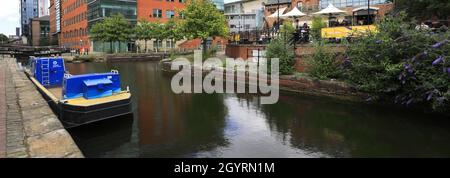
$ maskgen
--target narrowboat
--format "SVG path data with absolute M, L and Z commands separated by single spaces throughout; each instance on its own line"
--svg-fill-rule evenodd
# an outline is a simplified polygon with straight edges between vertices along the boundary
M 78 75 L 71 75 L 65 69 L 64 59 L 60 57 L 30 57 L 29 64 L 25 72 L 28 77 L 36 86 L 40 92 L 49 103 L 51 107 L 58 116 L 65 128 L 70 128 L 106 119 L 118 117 L 124 115 L 131 114 L 131 94 L 128 86 L 124 91 L 121 87 L 120 75 L 117 69 L 107 73 L 97 73 Z

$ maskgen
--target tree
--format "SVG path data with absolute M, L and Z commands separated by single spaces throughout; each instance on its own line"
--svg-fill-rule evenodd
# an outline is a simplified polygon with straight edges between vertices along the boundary
M 151 23 L 144 19 L 140 21 L 139 21 L 137 25 L 135 26 L 134 30 L 136 37 L 136 39 L 140 40 L 144 40 L 145 47 L 145 51 L 147 54 L 147 41 L 152 39 L 151 28 Z
M 321 29 L 326 27 L 326 24 L 321 17 L 314 17 L 312 22 L 311 33 L 312 38 L 316 41 L 320 41 L 321 39 Z
M 216 7 L 210 0 L 189 0 L 186 5 L 185 9 L 181 13 L 185 16 L 182 20 L 182 28 L 186 37 L 190 39 L 194 39 L 201 38 L 203 45 L 203 54 L 206 54 L 207 42 L 207 38 L 217 36 L 225 37 L 228 33 L 228 28 L 227 23 L 225 17 Z
M 102 22 L 99 22 L 93 25 L 93 26 L 90 33 L 91 39 L 96 40 L 107 42 L 111 43 L 110 44 L 111 52 L 113 49 L 113 42 L 119 42 L 119 51 L 120 49 L 120 42 L 123 41 L 129 41 L 131 37 L 132 29 L 122 14 L 117 14 L 110 17 L 106 17 Z
M 4 34 L 0 34 L 0 42 L 3 44 L 8 43 L 9 38 L 5 35 Z
M 157 42 L 156 48 L 156 52 L 160 51 L 159 50 L 159 42 L 167 38 L 167 32 L 165 30 L 165 24 L 158 22 L 151 22 L 150 25 L 150 30 L 152 38 L 156 40 Z
M 95 41 L 106 42 L 106 35 L 105 28 L 103 23 L 96 23 L 91 27 L 89 37 L 92 41 Z M 103 52 L 105 52 L 103 47 Z
M 166 38 L 170 40 L 174 43 L 179 40 L 183 39 L 183 36 L 182 31 L 183 31 L 181 27 L 180 21 L 177 19 L 173 18 L 169 20 L 165 25 Z
M 428 19 L 434 16 L 438 17 L 438 18 L 446 20 L 449 16 L 450 8 L 450 4 L 448 0 L 389 0 L 390 2 L 394 2 L 395 4 L 394 10 L 398 12 L 404 11 L 408 12 L 408 17 L 416 18 L 421 19 Z

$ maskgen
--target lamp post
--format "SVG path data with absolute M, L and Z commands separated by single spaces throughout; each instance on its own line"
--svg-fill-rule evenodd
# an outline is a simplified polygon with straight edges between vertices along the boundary
M 367 25 L 369 25 L 370 21 L 370 0 L 368 0 L 368 4 L 367 15 Z

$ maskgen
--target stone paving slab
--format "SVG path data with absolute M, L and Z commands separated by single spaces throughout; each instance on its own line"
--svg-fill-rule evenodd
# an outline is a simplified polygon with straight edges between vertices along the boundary
M 64 129 L 60 129 L 48 133 L 32 137 L 27 140 L 27 144 L 30 145 L 29 150 L 31 157 L 44 158 L 57 158 L 69 156 L 74 157 L 83 157 L 77 146 L 72 143 L 70 139 L 66 139 L 71 136 Z
M 83 158 L 83 155 L 68 132 L 64 128 L 60 121 L 50 108 L 48 104 L 32 83 L 22 71 L 18 71 L 15 63 L 15 59 L 8 59 L 5 61 L 0 61 L 0 105 L 2 101 L 6 103 L 0 106 L 0 157 L 21 158 Z M 2 120 L 5 124 L 3 134 L 4 140 L 1 139 L 2 133 Z M 3 156 L 1 151 L 3 142 L 4 147 Z M 3 84 L 1 70 L 5 71 L 3 77 Z
M 6 111 L 7 107 L 6 102 L 6 93 L 5 95 L 6 89 L 6 85 L 5 87 L 6 82 L 5 78 L 6 72 L 6 64 L 4 60 L 5 59 L 0 59 L 0 158 L 2 158 L 6 157 Z

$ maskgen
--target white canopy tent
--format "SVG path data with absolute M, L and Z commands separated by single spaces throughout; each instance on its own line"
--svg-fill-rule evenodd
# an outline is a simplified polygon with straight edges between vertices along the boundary
M 296 19 L 303 16 L 304 16 L 308 15 L 302 12 L 296 7 L 295 6 L 292 10 L 282 15 L 283 18 L 292 18 Z M 297 21 L 295 22 L 294 23 L 296 28 L 298 28 L 298 21 Z
M 346 12 L 346 11 L 341 10 L 337 8 L 333 5 L 330 2 L 329 4 L 326 8 L 319 11 L 315 13 L 312 14 L 321 15 L 337 14 L 347 13 Z
M 315 13 L 312 14 L 317 15 L 328 15 L 329 17 L 329 26 L 331 26 L 331 19 L 333 15 L 340 14 L 344 14 L 348 12 L 341 10 L 337 8 L 333 5 L 330 2 L 329 4 L 326 8 L 319 11 Z
M 302 12 L 296 7 L 295 6 L 292 10 L 280 16 L 285 17 L 289 17 L 298 18 L 296 17 L 306 16 L 306 14 Z
M 278 16 L 282 17 L 283 13 L 287 8 L 288 7 L 285 7 L 278 9 L 276 12 L 268 16 L 269 17 L 273 18 L 277 18 Z

